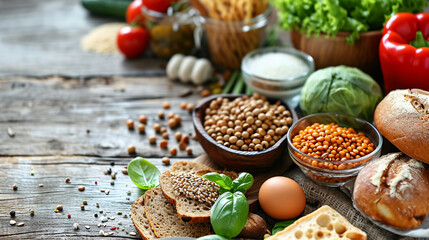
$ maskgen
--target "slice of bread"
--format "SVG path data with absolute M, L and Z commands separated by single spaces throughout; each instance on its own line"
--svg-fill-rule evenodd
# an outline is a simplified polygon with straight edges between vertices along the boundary
M 144 199 L 144 210 L 150 225 L 154 233 L 158 238 L 170 237 L 194 237 L 196 238 L 211 234 L 212 232 L 210 223 L 183 223 L 177 216 L 177 212 L 173 205 L 170 204 L 164 196 L 160 188 L 159 187 L 147 190 L 145 194 L 143 195 Z
M 136 200 L 133 204 L 131 208 L 131 218 L 135 226 L 141 237 L 145 240 L 156 238 L 156 237 L 152 229 L 146 216 L 146 214 L 144 210 L 144 199 L 142 195 L 141 197 Z
M 212 182 L 208 180 L 199 178 L 203 175 L 210 172 L 216 172 L 225 174 L 234 179 L 238 177 L 237 172 L 227 171 L 220 171 L 214 170 L 202 164 L 191 162 L 185 162 L 177 162 L 172 166 L 172 170 L 163 172 L 159 177 L 160 186 L 164 195 L 170 203 L 175 205 L 179 218 L 184 222 L 194 223 L 201 222 L 210 222 L 210 213 L 211 207 L 218 196 L 218 185 L 214 186 Z M 185 196 L 174 189 L 172 175 L 179 175 L 183 173 L 186 173 L 188 177 L 194 178 L 187 182 L 200 182 L 192 187 L 192 191 L 199 189 L 201 190 L 196 193 L 202 193 L 201 195 L 205 196 L 203 201 L 199 201 Z M 208 194 L 208 189 L 217 192 L 213 194 Z
M 330 207 L 325 205 L 312 213 L 302 217 L 283 230 L 268 238 L 265 240 L 285 240 L 292 239 L 290 240 L 299 239 L 305 240 L 312 239 L 339 239 L 362 240 L 368 239 L 366 233 L 349 223 L 347 219 Z
M 196 172 L 202 170 L 213 170 L 213 169 L 203 164 L 192 161 L 177 161 L 171 166 L 170 171 L 175 172 Z

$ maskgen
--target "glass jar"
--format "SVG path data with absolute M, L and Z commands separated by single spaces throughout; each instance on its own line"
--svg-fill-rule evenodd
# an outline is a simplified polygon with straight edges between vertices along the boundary
M 165 58 L 169 58 L 177 53 L 188 55 L 192 53 L 195 47 L 194 32 L 196 25 L 194 21 L 195 11 L 189 7 L 179 12 L 171 14 L 162 13 L 150 10 L 144 7 L 142 9 L 142 13 L 145 19 L 145 24 L 150 33 L 151 40 L 150 43 L 150 47 L 152 52 L 159 57 Z
M 242 21 L 223 21 L 201 16 L 199 16 L 200 22 L 204 28 L 212 61 L 215 65 L 231 69 L 240 69 L 241 61 L 246 54 L 251 51 L 262 46 L 266 36 L 266 28 L 269 22 L 269 18 L 273 8 L 269 5 L 265 12 L 251 19 Z

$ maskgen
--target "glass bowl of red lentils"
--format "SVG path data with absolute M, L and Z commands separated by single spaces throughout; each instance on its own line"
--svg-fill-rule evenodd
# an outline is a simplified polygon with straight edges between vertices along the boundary
M 293 161 L 299 166 L 303 173 L 310 177 L 313 181 L 326 186 L 336 187 L 341 186 L 355 177 L 364 166 L 372 160 L 380 157 L 383 140 L 381 135 L 373 125 L 366 121 L 349 115 L 330 113 L 319 113 L 310 115 L 302 118 L 293 124 L 287 134 L 288 146 L 289 153 Z

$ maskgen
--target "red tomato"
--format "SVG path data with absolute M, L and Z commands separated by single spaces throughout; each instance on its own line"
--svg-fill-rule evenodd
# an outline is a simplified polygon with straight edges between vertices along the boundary
M 143 5 L 143 1 L 141 0 L 135 0 L 128 6 L 126 14 L 126 21 L 131 24 L 134 23 L 143 24 L 143 16 L 141 10 Z
M 139 26 L 126 26 L 121 29 L 118 33 L 117 40 L 117 44 L 120 51 L 128 58 L 134 58 L 139 56 L 143 54 L 147 48 L 149 43 L 149 34 L 145 27 Z
M 168 8 L 171 6 L 172 2 L 176 2 L 178 0 L 144 0 L 143 5 L 147 8 L 151 10 L 164 13 L 167 12 Z

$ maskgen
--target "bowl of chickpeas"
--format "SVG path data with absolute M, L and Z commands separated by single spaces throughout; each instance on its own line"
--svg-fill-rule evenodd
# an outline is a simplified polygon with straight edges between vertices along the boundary
M 193 112 L 193 122 L 197 137 L 203 148 L 213 161 L 222 166 L 232 170 L 252 172 L 260 172 L 269 169 L 286 148 L 286 135 L 293 122 L 297 121 L 296 113 L 287 103 L 277 100 L 267 98 L 258 94 L 254 94 L 251 96 L 239 94 L 221 94 L 208 97 L 202 100 Z
M 310 177 L 313 181 L 326 186 L 337 187 L 343 185 L 355 177 L 366 164 L 380 156 L 383 142 L 382 136 L 374 126 L 366 121 L 349 115 L 330 113 L 319 113 L 306 116 L 295 122 L 288 132 L 287 137 L 289 153 L 293 161 L 299 166 L 303 173 Z

